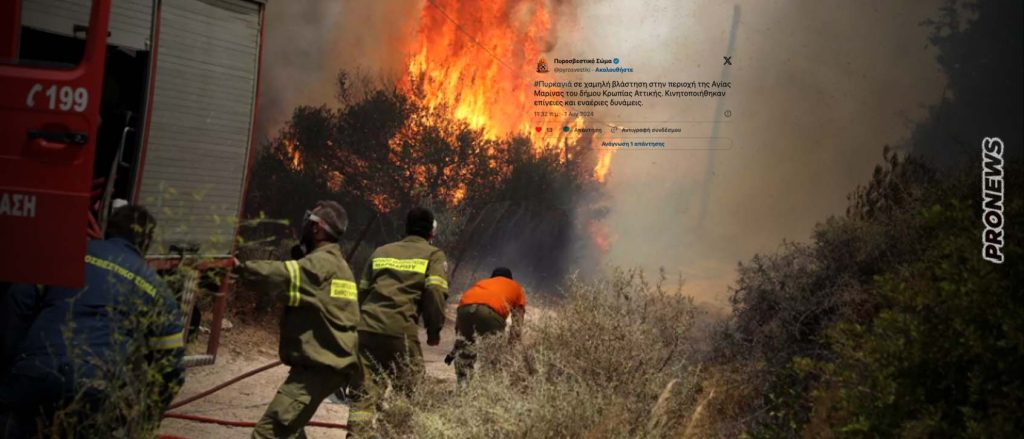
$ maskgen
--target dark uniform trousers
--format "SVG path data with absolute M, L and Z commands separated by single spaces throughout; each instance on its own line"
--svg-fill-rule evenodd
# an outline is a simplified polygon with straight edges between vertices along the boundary
M 356 386 L 363 378 L 361 365 L 356 354 L 358 339 L 354 329 L 359 320 L 356 284 L 337 244 L 320 245 L 299 260 L 279 261 L 247 261 L 239 267 L 239 280 L 254 290 L 274 294 L 287 304 L 282 318 L 279 352 L 282 361 L 291 367 L 289 374 L 253 430 L 252 438 L 305 438 L 304 428 L 324 399 L 335 391 Z
M 263 416 L 254 428 L 252 438 L 306 438 L 304 427 L 313 416 L 324 399 L 340 388 L 352 388 L 362 381 L 361 365 L 354 363 L 341 371 L 323 366 L 295 366 L 291 368 L 285 382 L 281 384 Z
M 424 373 L 423 357 L 418 337 L 410 335 L 402 336 L 383 334 L 359 330 L 360 358 L 365 376 L 362 387 L 353 392 L 354 400 L 349 417 L 350 437 L 361 437 L 371 434 L 373 419 L 376 413 L 376 407 L 389 384 L 397 391 L 405 393 L 411 392 L 417 379 L 421 378 Z
M 507 322 L 496 312 L 488 306 L 483 304 L 469 304 L 458 307 L 455 325 L 457 338 L 455 344 L 456 357 L 455 362 L 456 373 L 459 384 L 465 384 L 471 376 L 475 365 L 476 355 L 473 345 L 478 337 L 503 333 Z
M 371 436 L 377 406 L 389 384 L 395 391 L 409 394 L 422 378 L 424 370 L 422 354 L 418 338 L 418 326 L 421 321 L 428 334 L 439 334 L 444 324 L 444 310 L 448 292 L 446 273 L 447 262 L 443 252 L 420 236 L 410 235 L 399 241 L 385 245 L 374 251 L 366 265 L 359 283 L 359 307 L 361 320 L 358 329 L 359 360 L 364 366 L 365 376 L 363 388 L 353 394 L 355 400 L 349 416 L 350 434 L 357 436 Z

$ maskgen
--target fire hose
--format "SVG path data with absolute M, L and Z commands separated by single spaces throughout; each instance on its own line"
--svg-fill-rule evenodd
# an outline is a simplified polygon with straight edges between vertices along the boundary
M 275 361 L 271 363 L 249 371 L 207 390 L 177 402 L 172 403 L 168 408 L 168 410 L 175 409 L 210 395 L 237 382 L 254 375 L 282 364 L 281 361 Z
M 202 392 L 173 403 L 169 406 L 168 410 L 172 410 L 208 396 L 244 379 L 278 366 L 282 364 L 280 360 L 268 364 L 244 373 Z M 253 422 L 230 420 L 226 420 L 194 415 L 178 413 L 168 411 L 163 414 L 164 418 L 180 419 L 204 423 L 211 423 L 221 425 L 239 427 L 253 427 L 257 424 Z M 306 426 L 340 429 L 347 429 L 348 425 L 342 424 L 314 421 L 309 421 Z
M 242 421 L 226 420 L 188 414 L 172 413 L 169 412 L 164 414 L 165 418 L 179 419 L 205 423 L 209 423 L 227 426 L 238 427 L 255 427 L 256 422 L 246 421 Z M 312 427 L 317 427 L 339 429 L 348 429 L 347 425 L 343 424 L 314 421 L 308 421 L 305 426 Z

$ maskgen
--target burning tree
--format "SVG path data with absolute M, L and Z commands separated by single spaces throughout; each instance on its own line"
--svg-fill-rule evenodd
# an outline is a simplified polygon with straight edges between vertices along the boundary
M 581 197 L 594 193 L 599 187 L 591 172 L 594 160 L 583 142 L 563 141 L 562 149 L 539 148 L 526 136 L 489 138 L 482 129 L 475 129 L 466 121 L 454 118 L 446 107 L 431 108 L 397 88 L 369 91 L 365 97 L 334 110 L 325 106 L 296 108 L 290 121 L 257 160 L 247 206 L 247 215 L 291 219 L 295 225 L 302 211 L 317 200 L 327 198 L 341 201 L 349 209 L 355 234 L 348 246 L 359 245 L 360 236 L 367 235 L 368 245 L 394 239 L 400 234 L 401 214 L 415 204 L 430 204 L 442 212 L 456 212 L 464 218 L 448 218 L 441 227 L 456 223 L 467 224 L 467 238 L 452 240 L 446 249 L 454 261 L 464 254 L 494 251 L 495 241 L 518 241 L 516 253 L 538 253 L 537 266 L 561 267 L 562 263 L 546 258 L 563 259 L 570 249 L 574 208 Z M 549 243 L 543 250 L 529 243 Z
M 480 264 L 486 255 L 523 260 L 543 278 L 559 278 L 573 241 L 600 242 L 584 250 L 606 249 L 606 237 L 574 239 L 602 233 L 603 228 L 593 226 L 602 210 L 587 207 L 578 216 L 580 200 L 596 198 L 611 162 L 611 151 L 591 148 L 593 138 L 573 132 L 537 130 L 536 126 L 577 126 L 583 122 L 556 115 L 539 120 L 533 118 L 530 87 L 538 58 L 553 47 L 556 9 L 545 0 L 494 2 L 465 9 L 448 0 L 424 3 L 417 38 L 410 48 L 406 75 L 391 83 L 371 86 L 342 71 L 338 77 L 338 107 L 300 107 L 257 161 L 246 210 L 250 217 L 262 213 L 274 218 L 294 218 L 320 197 L 340 200 L 349 209 L 356 235 L 350 245 L 359 247 L 364 235 L 371 244 L 394 239 L 399 235 L 400 213 L 415 204 L 431 204 L 451 218 L 441 224 L 463 224 L 467 228 L 444 247 L 457 266 L 460 257 L 472 254 Z

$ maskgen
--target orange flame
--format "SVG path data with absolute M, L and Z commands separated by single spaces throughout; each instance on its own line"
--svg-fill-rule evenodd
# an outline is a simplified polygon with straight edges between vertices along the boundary
M 383 194 L 372 194 L 369 201 L 373 204 L 376 209 L 377 213 L 385 213 L 390 211 L 394 206 L 394 201 L 389 197 Z
M 292 160 L 288 164 L 291 169 L 298 171 L 302 169 L 301 153 L 298 147 L 299 146 L 295 140 L 288 138 L 284 138 L 282 141 L 286 154 Z
M 527 88 L 531 66 L 535 67 L 541 52 L 540 46 L 550 29 L 550 18 L 543 1 L 538 0 L 514 2 L 480 2 L 468 7 L 453 0 L 426 1 L 422 10 L 418 37 L 409 66 L 409 75 L 405 87 L 421 87 L 425 104 L 432 110 L 444 105 L 455 117 L 466 121 L 472 128 L 484 130 L 485 136 L 492 139 L 511 133 L 527 134 L 529 130 L 530 94 Z M 514 27 L 516 21 L 525 22 L 525 26 Z
M 566 143 L 574 146 L 581 136 L 575 130 L 565 133 L 562 127 L 583 127 L 583 118 L 568 118 L 569 109 L 561 106 L 538 108 L 533 105 L 534 80 L 554 81 L 553 73 L 537 74 L 538 62 L 550 48 L 554 30 L 550 0 L 513 0 L 474 2 L 470 7 L 455 0 L 431 0 L 425 2 L 421 12 L 418 35 L 411 51 L 407 75 L 400 85 L 409 95 L 420 97 L 421 103 L 431 110 L 445 108 L 454 117 L 464 121 L 472 128 L 482 130 L 485 137 L 492 140 L 509 135 L 521 135 L 529 138 L 537 152 L 560 147 Z M 538 116 L 537 111 L 552 113 Z M 606 158 L 605 169 L 611 164 Z
M 457 204 L 461 202 L 465 198 L 466 194 L 466 187 L 461 187 L 452 192 L 452 198 L 453 204 Z
M 598 151 L 598 157 L 597 164 L 594 169 L 594 178 L 599 182 L 604 183 L 611 166 L 612 158 L 614 151 L 615 150 L 606 149 Z

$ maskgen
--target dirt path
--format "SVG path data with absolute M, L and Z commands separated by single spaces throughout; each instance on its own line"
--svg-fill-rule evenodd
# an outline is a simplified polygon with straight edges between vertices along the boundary
M 235 325 L 232 329 L 223 333 L 216 365 L 193 368 L 188 370 L 184 387 L 178 396 L 184 398 L 205 390 L 243 373 L 277 360 L 277 334 L 275 330 L 252 326 Z M 278 366 L 246 379 L 207 397 L 175 410 L 175 412 L 229 420 L 254 421 L 259 419 L 281 383 L 286 377 L 288 370 L 286 366 Z M 251 428 L 230 427 L 173 419 L 164 419 L 159 434 L 190 438 L 209 438 L 240 439 L 250 437 Z M 454 370 L 443 363 L 443 359 L 452 347 L 454 340 L 454 308 L 450 308 L 447 327 L 442 332 L 442 343 L 435 347 L 427 346 L 425 332 L 420 334 L 427 374 L 440 379 L 455 381 Z M 344 424 L 347 419 L 347 405 L 324 401 L 312 420 Z M 343 430 L 307 427 L 306 432 L 311 439 L 342 438 L 346 436 Z M 206 347 L 206 337 L 202 335 L 196 344 Z

